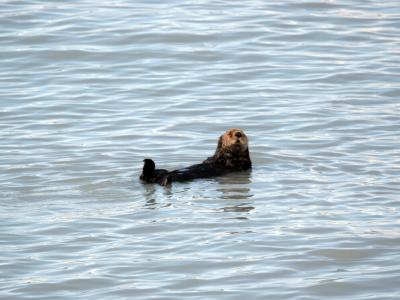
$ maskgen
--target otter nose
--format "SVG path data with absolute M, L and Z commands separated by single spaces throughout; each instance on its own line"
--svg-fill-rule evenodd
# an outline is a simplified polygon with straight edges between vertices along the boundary
M 238 132 L 237 133 L 236 131 L 235 136 L 238 138 L 242 137 L 242 133 Z

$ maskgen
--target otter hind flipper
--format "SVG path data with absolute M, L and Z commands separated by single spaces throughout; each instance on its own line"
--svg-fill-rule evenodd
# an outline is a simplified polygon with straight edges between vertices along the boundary
M 155 183 L 155 182 L 159 183 L 162 177 L 166 175 L 168 171 L 164 169 L 155 169 L 155 164 L 153 160 L 151 159 L 144 159 L 143 161 L 144 163 L 141 175 L 140 174 L 140 179 L 148 183 Z

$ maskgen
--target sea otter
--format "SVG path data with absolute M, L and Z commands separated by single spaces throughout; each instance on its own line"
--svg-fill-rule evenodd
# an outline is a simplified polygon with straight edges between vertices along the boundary
M 168 171 L 164 169 L 156 169 L 154 161 L 150 159 L 145 159 L 142 173 L 139 178 L 146 183 L 157 183 L 164 186 L 171 184 L 173 182 L 181 182 L 199 178 L 207 178 L 221 175 L 228 172 L 235 171 L 241 171 L 250 169 L 252 165 L 250 158 L 248 146 L 248 139 L 243 130 L 237 128 L 233 128 L 227 130 L 224 134 L 220 136 L 216 150 L 214 155 L 208 158 L 201 163 L 184 168 L 172 171 Z

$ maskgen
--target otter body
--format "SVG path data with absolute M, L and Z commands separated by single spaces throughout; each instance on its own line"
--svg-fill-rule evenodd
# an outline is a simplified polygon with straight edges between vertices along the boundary
M 222 175 L 225 173 L 235 171 L 243 171 L 251 168 L 251 163 L 248 146 L 248 138 L 241 129 L 233 128 L 226 131 L 219 139 L 216 151 L 214 155 L 208 158 L 201 163 L 190 166 L 185 168 L 169 171 L 162 169 L 155 169 L 155 163 L 150 159 L 145 159 L 142 173 L 140 177 L 141 180 L 148 183 L 157 183 L 161 185 L 168 185 L 174 182 L 181 182 L 201 178 L 208 178 Z

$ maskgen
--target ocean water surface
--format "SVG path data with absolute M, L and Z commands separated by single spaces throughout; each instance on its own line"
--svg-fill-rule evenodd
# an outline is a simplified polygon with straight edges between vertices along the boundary
M 135 1 L 121 0 L 45 1 L 3 0 L 0 7 L 0 299 L 237 299 L 398 299 L 400 290 L 400 1 L 325 0 L 307 1 L 205 1 Z M 175 184 L 167 188 L 139 183 L 138 177 L 145 157 L 152 157 L 160 168 L 174 169 L 196 163 L 213 154 L 219 136 L 230 127 L 242 127 L 249 137 L 253 169 L 216 178 Z

